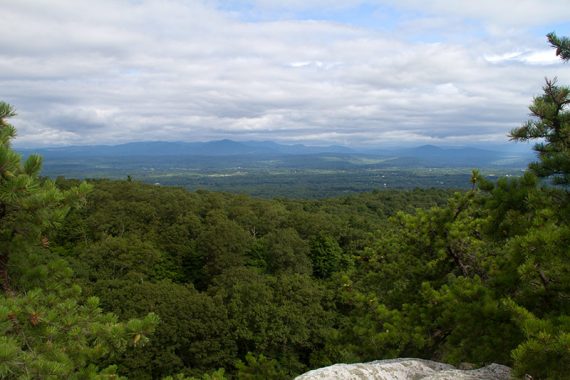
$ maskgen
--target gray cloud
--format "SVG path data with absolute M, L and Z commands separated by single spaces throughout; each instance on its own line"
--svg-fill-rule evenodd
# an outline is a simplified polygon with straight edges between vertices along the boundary
M 476 38 L 471 34 L 463 43 L 456 35 L 458 24 L 447 30 L 445 20 L 470 16 L 499 29 L 516 27 L 509 21 L 501 24 L 492 13 L 503 8 L 485 0 L 480 8 L 464 11 L 451 5 L 446 13 L 442 7 L 452 2 L 434 1 L 422 8 L 441 15 L 406 20 L 389 32 L 348 25 L 337 20 L 320 21 L 303 18 L 295 12 L 312 9 L 324 2 L 287 2 L 292 17 L 252 22 L 241 19 L 239 10 L 220 9 L 215 1 L 47 1 L 24 0 L 2 4 L 6 21 L 0 24 L 0 84 L 3 99 L 13 104 L 20 112 L 14 123 L 20 132 L 16 144 L 24 146 L 111 143 L 142 140 L 204 140 L 220 138 L 257 139 L 313 143 L 374 144 L 431 142 L 456 144 L 477 141 L 502 142 L 506 133 L 527 118 L 527 105 L 540 90 L 543 76 L 558 76 L 562 83 L 570 81 L 569 70 L 546 49 L 543 36 L 535 36 L 519 27 L 520 38 L 495 40 L 486 32 Z M 411 40 L 405 32 L 414 29 L 414 33 L 437 30 L 438 41 Z M 266 0 L 250 9 L 280 9 L 276 2 Z M 540 1 L 526 1 L 521 11 L 532 12 Z M 336 9 L 349 9 L 360 1 L 338 2 Z M 538 11 L 537 18 L 545 22 L 558 20 Z M 408 9 L 416 9 L 419 3 L 411 0 L 402 3 Z M 546 8 L 564 13 L 556 0 Z

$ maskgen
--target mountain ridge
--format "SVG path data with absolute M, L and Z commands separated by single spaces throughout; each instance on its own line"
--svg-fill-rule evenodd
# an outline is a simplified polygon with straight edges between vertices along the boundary
M 492 149 L 469 146 L 440 146 L 428 144 L 413 147 L 393 148 L 355 148 L 339 145 L 329 145 L 325 146 L 297 144 L 283 144 L 268 140 L 260 141 L 237 141 L 229 139 L 222 139 L 200 142 L 166 141 L 157 140 L 130 142 L 118 144 L 75 145 L 52 147 L 16 148 L 17 151 L 24 153 L 45 152 L 49 154 L 60 153 L 125 153 L 143 153 L 147 155 L 170 155 L 183 153 L 191 155 L 203 154 L 210 155 L 253 154 L 265 153 L 269 152 L 287 154 L 328 153 L 350 153 L 379 155 L 406 154 L 416 155 L 420 153 L 439 154 L 446 152 L 470 151 L 482 153 L 487 152 L 498 152 L 505 149 L 503 145 L 498 149 Z M 508 149 L 520 153 L 522 150 Z
M 395 167 L 484 167 L 492 166 L 525 167 L 534 157 L 531 152 L 485 149 L 474 147 L 441 147 L 433 145 L 422 145 L 414 148 L 378 149 L 359 149 L 336 145 L 324 146 L 309 146 L 301 144 L 288 145 L 270 141 L 237 141 L 225 139 L 204 142 L 156 141 L 136 142 L 114 145 L 94 145 L 28 149 L 18 150 L 25 156 L 35 153 L 42 155 L 47 162 L 54 160 L 93 159 L 128 159 L 134 162 L 138 159 L 159 158 L 166 160 L 188 158 L 231 161 L 240 158 L 245 158 L 249 161 L 256 160 L 281 159 L 285 162 L 284 166 L 300 160 L 303 167 L 320 160 L 328 161 L 327 166 L 331 166 L 333 161 L 344 167 L 358 160 L 357 166 L 363 166 L 362 162 L 382 160 L 384 166 L 389 165 Z

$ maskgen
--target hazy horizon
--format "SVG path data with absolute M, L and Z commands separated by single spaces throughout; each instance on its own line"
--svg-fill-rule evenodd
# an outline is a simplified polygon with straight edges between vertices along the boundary
M 277 144 L 286 147 L 302 146 L 308 148 L 321 148 L 334 147 L 345 148 L 359 152 L 379 150 L 393 151 L 397 150 L 418 148 L 432 146 L 443 149 L 467 149 L 472 148 L 495 151 L 503 149 L 513 152 L 531 152 L 533 144 L 529 143 L 512 142 L 502 143 L 491 143 L 455 144 L 426 144 L 410 142 L 401 144 L 393 143 L 373 145 L 355 145 L 329 144 L 325 142 L 318 142 L 306 144 L 298 142 L 279 142 L 268 140 L 244 140 L 221 139 L 217 140 L 188 141 L 174 140 L 161 140 L 131 141 L 123 143 L 91 144 L 71 144 L 67 145 L 37 146 L 15 146 L 16 149 L 24 151 L 75 148 L 104 147 L 113 147 L 136 144 L 151 144 L 155 143 L 170 144 L 204 144 L 224 142 L 228 142 L 242 144 Z

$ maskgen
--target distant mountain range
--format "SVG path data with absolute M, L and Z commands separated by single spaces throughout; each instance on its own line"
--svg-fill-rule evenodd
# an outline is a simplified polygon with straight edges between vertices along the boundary
M 114 145 L 69 146 L 65 147 L 29 149 L 20 150 L 25 154 L 33 152 L 52 157 L 59 156 L 95 156 L 100 157 L 123 156 L 208 156 L 263 155 L 287 155 L 333 153 L 354 153 L 352 149 L 341 146 L 329 146 L 325 147 L 307 146 L 301 144 L 291 145 L 280 144 L 270 141 L 253 141 L 239 142 L 228 139 L 205 142 L 165 142 L 161 141 L 141 142 L 136 142 Z
M 501 150 L 494 150 L 469 147 L 450 148 L 431 145 L 425 145 L 413 148 L 374 150 L 355 149 L 342 146 L 306 146 L 301 144 L 287 145 L 269 141 L 253 141 L 239 142 L 231 140 L 218 140 L 206 142 L 137 142 L 115 145 L 70 146 L 66 147 L 29 149 L 18 150 L 25 156 L 34 153 L 40 154 L 47 160 L 102 158 L 127 158 L 132 161 L 138 158 L 161 157 L 166 159 L 176 157 L 193 157 L 227 159 L 240 157 L 249 159 L 275 157 L 281 157 L 287 162 L 307 159 L 300 156 L 314 156 L 313 160 L 326 159 L 329 163 L 333 157 L 338 162 L 351 162 L 382 159 L 382 166 L 407 167 L 487 167 L 492 166 L 515 167 L 524 167 L 535 157 L 531 151 Z M 288 156 L 299 156 L 298 160 Z

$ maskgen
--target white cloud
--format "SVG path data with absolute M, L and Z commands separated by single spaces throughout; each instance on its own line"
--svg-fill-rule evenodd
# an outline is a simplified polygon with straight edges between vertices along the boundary
M 506 27 L 521 27 L 541 25 L 560 22 L 567 22 L 570 18 L 570 8 L 567 0 L 503 0 L 499 1 L 494 0 L 461 1 L 453 0 L 383 0 L 379 1 L 397 7 L 405 7 L 416 10 L 420 10 L 435 14 L 444 14 L 477 20 L 484 23 Z
M 0 85 L 4 98 L 21 112 L 13 122 L 19 129 L 18 145 L 42 145 L 113 143 L 141 140 L 203 140 L 223 138 L 365 144 L 410 141 L 425 142 L 496 141 L 528 116 L 526 107 L 541 86 L 542 77 L 557 75 L 562 83 L 570 80 L 567 70 L 542 43 L 540 48 L 520 46 L 520 39 L 491 41 L 486 37 L 430 42 L 410 41 L 404 33 L 386 33 L 333 20 L 278 19 L 247 23 L 235 15 L 241 10 L 221 11 L 212 1 L 148 0 L 135 2 L 22 0 L 4 5 L 5 21 L 0 26 Z M 449 14 L 465 16 L 469 13 L 451 5 L 449 10 L 425 24 L 428 31 L 444 27 Z M 472 11 L 473 16 L 491 22 L 503 6 L 482 1 L 483 11 Z M 325 2 L 296 2 L 286 6 L 294 12 L 312 9 Z M 434 1 L 422 7 L 436 13 L 447 1 Z M 348 9 L 359 1 L 337 2 L 336 9 Z M 284 7 L 268 0 L 262 3 L 264 9 Z M 414 20 L 407 18 L 400 28 L 411 28 Z M 411 9 L 418 4 L 411 0 L 404 2 Z M 558 7 L 556 0 L 546 8 Z
M 556 56 L 555 52 L 551 49 L 545 50 L 519 52 L 511 52 L 495 55 L 485 55 L 484 58 L 491 63 L 500 63 L 519 62 L 534 65 L 555 65 L 560 63 L 560 58 Z

